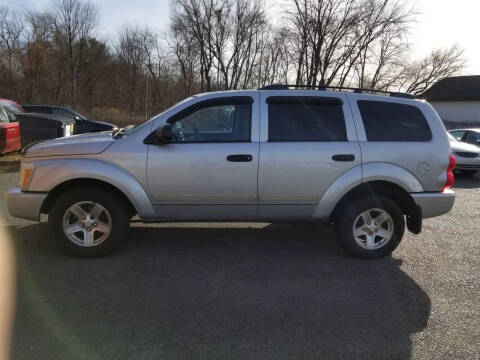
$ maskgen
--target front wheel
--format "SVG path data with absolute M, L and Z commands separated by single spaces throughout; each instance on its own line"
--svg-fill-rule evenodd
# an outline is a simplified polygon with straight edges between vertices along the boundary
M 63 194 L 57 199 L 49 214 L 49 225 L 52 235 L 61 248 L 72 254 L 87 257 L 95 257 L 104 255 L 112 251 L 119 243 L 127 232 L 129 224 L 128 212 L 122 202 L 113 194 L 108 191 L 88 187 L 69 190 Z
M 405 219 L 398 205 L 390 199 L 382 197 L 373 197 L 355 200 L 345 207 L 340 213 L 335 220 L 335 230 L 337 239 L 344 250 L 351 256 L 362 258 L 375 259 L 383 257 L 389 254 L 396 249 L 402 239 L 405 229 Z

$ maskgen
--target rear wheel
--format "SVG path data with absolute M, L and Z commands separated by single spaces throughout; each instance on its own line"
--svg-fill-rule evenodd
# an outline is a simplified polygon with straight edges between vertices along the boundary
M 57 199 L 49 214 L 49 226 L 53 236 L 61 248 L 72 254 L 88 257 L 95 257 L 104 255 L 112 251 L 119 243 L 126 233 L 129 225 L 129 216 L 124 204 L 108 191 L 92 188 L 80 188 L 67 191 Z
M 340 213 L 335 220 L 335 230 L 337 239 L 344 250 L 350 255 L 356 257 L 374 259 L 383 257 L 391 253 L 399 244 L 402 239 L 405 229 L 405 219 L 398 205 L 390 199 L 382 197 L 374 197 L 372 198 L 362 198 L 351 203 L 344 208 Z

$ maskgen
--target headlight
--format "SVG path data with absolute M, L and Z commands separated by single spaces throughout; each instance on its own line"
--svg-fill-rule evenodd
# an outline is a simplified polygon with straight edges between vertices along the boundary
M 29 187 L 32 176 L 34 165 L 30 163 L 31 164 L 24 164 L 22 160 L 22 162 L 20 172 L 20 177 L 21 175 L 20 182 L 20 186 L 22 191 L 26 191 Z

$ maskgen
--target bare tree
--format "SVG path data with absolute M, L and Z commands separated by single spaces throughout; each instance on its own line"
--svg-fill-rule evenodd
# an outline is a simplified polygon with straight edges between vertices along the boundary
M 220 40 L 225 29 L 219 28 L 215 29 L 215 23 L 217 19 L 221 20 L 227 6 L 227 0 L 175 0 L 172 2 L 173 8 L 172 28 L 174 32 L 183 32 L 189 35 L 197 44 L 199 53 L 201 84 L 201 90 L 209 91 L 212 87 L 212 71 L 214 60 L 214 56 L 213 49 L 223 49 L 224 45 Z M 214 31 L 217 31 L 217 37 L 216 42 L 214 39 Z
M 403 69 L 401 82 L 398 87 L 404 91 L 418 95 L 422 93 L 435 83 L 445 78 L 459 73 L 465 66 L 465 61 L 463 57 L 464 51 L 456 45 L 446 49 L 438 49 L 431 52 L 432 53 L 420 60 L 405 64 Z
M 296 37 L 297 51 L 297 69 L 296 82 L 308 85 L 317 85 L 326 86 L 334 84 L 343 85 L 351 79 L 362 57 L 366 59 L 366 51 L 387 32 L 401 28 L 410 21 L 413 13 L 406 6 L 404 0 L 293 0 L 293 8 L 287 14 Z
M 56 41 L 59 46 L 60 53 L 67 65 L 69 71 L 70 99 L 70 104 L 74 109 L 76 105 L 76 90 L 82 70 L 80 66 L 85 55 L 85 50 L 88 39 L 92 36 L 93 31 L 97 25 L 98 21 L 98 9 L 94 4 L 88 1 L 83 3 L 79 0 L 54 0 L 55 17 L 56 21 L 55 26 Z
M 359 58 L 358 63 L 355 68 L 354 80 L 359 88 L 368 88 L 382 90 L 387 90 L 397 85 L 403 75 L 403 65 L 409 49 L 403 39 L 406 34 L 405 30 L 393 28 L 392 31 L 387 31 L 375 42 L 365 49 Z
M 177 66 L 180 74 L 181 93 L 183 98 L 184 98 L 194 93 L 195 89 L 195 84 L 200 64 L 200 50 L 194 36 L 192 34 L 182 31 L 182 29 L 177 27 L 172 27 L 171 39 L 169 46 L 172 50 L 175 58 L 177 62 Z
M 11 94 L 15 92 L 16 83 L 14 80 L 15 73 L 18 66 L 18 62 L 16 62 L 16 56 L 19 54 L 21 46 L 21 39 L 24 28 L 23 21 L 20 13 L 5 6 L 1 6 L 0 9 L 0 70 L 2 67 L 7 76 L 7 82 L 6 86 L 7 94 Z
M 292 35 L 289 29 L 285 27 L 281 28 L 275 29 L 269 31 L 265 46 L 261 50 L 258 64 L 256 68 L 255 81 L 258 86 L 263 86 L 276 83 L 288 83 L 289 75 L 294 65 L 293 58 L 292 49 L 294 46 L 292 43 Z
M 175 9 L 172 30 L 176 37 L 183 33 L 182 43 L 192 45 L 192 40 L 196 43 L 188 48 L 198 51 L 201 79 L 201 89 L 210 90 L 213 85 L 226 89 L 234 89 L 244 87 L 252 83 L 262 49 L 266 44 L 268 28 L 264 7 L 260 0 L 176 0 L 174 4 Z
M 130 104 L 130 112 L 135 113 L 137 102 L 137 91 L 147 57 L 147 50 L 146 45 L 149 34 L 145 31 L 140 29 L 136 26 L 125 26 L 121 32 L 116 52 L 119 59 L 125 66 L 126 74 L 125 79 L 128 85 L 128 92 L 124 95 L 126 103 Z
M 172 0 L 171 25 L 165 34 L 136 26 L 126 26 L 119 32 L 115 42 L 107 42 L 94 34 L 99 12 L 93 4 L 84 0 L 54 0 L 51 7 L 41 12 L 21 12 L 0 5 L 0 95 L 20 101 L 69 104 L 100 119 L 126 124 L 144 120 L 145 116 L 157 112 L 186 97 L 201 91 L 250 88 L 281 82 L 322 86 L 339 85 L 421 93 L 435 82 L 461 72 L 465 64 L 462 50 L 458 46 L 435 50 L 420 60 L 411 59 L 411 50 L 408 46 L 409 27 L 416 14 L 407 7 L 410 0 L 289 0 L 281 23 L 272 25 L 262 0 Z

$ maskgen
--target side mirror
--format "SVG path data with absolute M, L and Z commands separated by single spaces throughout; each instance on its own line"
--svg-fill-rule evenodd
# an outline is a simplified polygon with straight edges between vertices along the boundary
M 156 130 L 144 139 L 144 144 L 159 145 L 167 143 L 173 140 L 174 138 L 171 125 L 169 124 L 164 124 L 156 129 Z
M 159 141 L 163 143 L 173 140 L 173 135 L 172 128 L 170 124 L 166 124 L 156 129 L 155 133 Z

